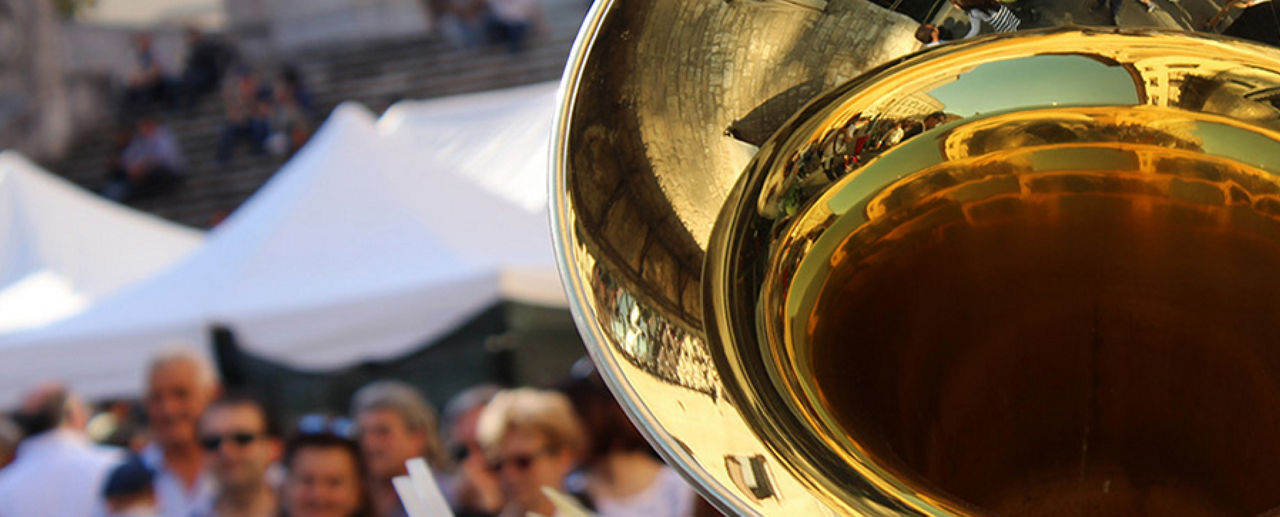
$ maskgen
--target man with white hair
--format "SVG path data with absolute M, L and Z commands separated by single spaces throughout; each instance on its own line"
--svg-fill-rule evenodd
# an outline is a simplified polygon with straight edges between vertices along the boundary
M 14 462 L 0 471 L 0 516 L 80 517 L 100 514 L 103 510 L 99 494 L 111 467 L 123 458 L 120 451 L 94 445 L 84 432 L 88 414 L 82 401 L 61 384 L 48 383 L 40 386 L 26 396 L 17 417 L 26 429 L 27 436 L 19 444 Z
M 190 349 L 172 349 L 155 356 L 147 367 L 144 400 L 153 441 L 142 454 L 144 463 L 155 472 L 153 484 L 159 509 L 163 517 L 186 517 L 199 508 L 207 507 L 215 493 L 215 482 L 205 470 L 205 456 L 198 437 L 198 420 L 217 392 L 218 384 L 212 366 L 204 356 Z

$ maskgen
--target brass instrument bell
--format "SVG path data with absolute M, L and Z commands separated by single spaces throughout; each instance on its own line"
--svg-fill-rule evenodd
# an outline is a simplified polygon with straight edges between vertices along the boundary
M 1167 29 L 1054 27 L 975 38 L 921 50 L 913 37 L 918 22 L 868 2 L 801 0 L 658 2 L 598 2 L 588 17 L 568 65 L 553 148 L 553 228 L 575 316 L 595 362 L 624 407 L 659 451 L 724 512 L 747 515 L 1257 515 L 1280 509 L 1280 184 L 1280 52 L 1269 45 L 1210 34 Z

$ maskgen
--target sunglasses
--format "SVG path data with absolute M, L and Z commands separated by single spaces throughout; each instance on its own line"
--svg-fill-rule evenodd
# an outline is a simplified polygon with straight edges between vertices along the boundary
M 471 452 L 470 446 L 458 444 L 460 445 L 455 445 L 450 448 L 450 453 L 451 457 L 455 463 L 462 463 L 470 456 Z
M 506 466 L 511 466 L 520 471 L 527 471 L 539 457 L 551 454 L 555 452 L 549 449 L 545 449 L 534 453 L 526 454 L 519 454 L 503 459 L 499 459 L 489 463 L 489 468 L 494 472 L 501 472 Z
M 200 441 L 203 448 L 208 451 L 216 451 L 220 449 L 224 441 L 230 441 L 241 447 L 246 446 L 257 440 L 260 436 L 259 434 L 246 432 L 239 432 L 235 433 L 230 433 L 223 435 L 203 436 Z
M 329 434 L 350 440 L 356 435 L 354 423 L 348 418 L 322 414 L 309 414 L 299 419 L 296 426 L 299 434 L 312 435 Z

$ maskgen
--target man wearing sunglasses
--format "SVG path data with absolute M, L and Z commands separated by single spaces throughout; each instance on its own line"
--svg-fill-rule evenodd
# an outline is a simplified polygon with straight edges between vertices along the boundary
M 248 398 L 228 397 L 212 404 L 200 419 L 199 432 L 201 446 L 205 451 L 210 473 L 214 476 L 219 488 L 208 507 L 195 511 L 192 517 L 273 517 L 279 512 L 275 488 L 268 482 L 268 470 L 280 455 L 280 443 L 268 433 L 268 416 L 260 404 Z

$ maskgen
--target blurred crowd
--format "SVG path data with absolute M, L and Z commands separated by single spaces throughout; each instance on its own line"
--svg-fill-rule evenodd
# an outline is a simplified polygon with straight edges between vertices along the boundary
M 593 371 L 582 367 L 555 389 L 473 387 L 453 396 L 439 421 L 433 407 L 410 385 L 390 379 L 368 384 L 353 394 L 349 415 L 315 412 L 283 425 L 258 400 L 222 391 L 214 369 L 203 356 L 185 348 L 158 353 L 145 368 L 142 402 L 115 401 L 90 418 L 86 404 L 63 385 L 51 383 L 32 388 L 10 419 L 0 418 L 0 514 L 8 517 L 205 516 L 382 517 L 407 515 L 391 480 L 406 473 L 406 459 L 424 457 L 455 516 L 523 516 L 533 513 L 549 517 L 558 513 L 542 487 L 550 487 L 569 495 L 583 508 L 604 517 L 703 515 L 712 511 L 674 471 L 660 462 Z
M 157 57 L 150 33 L 135 34 L 127 70 L 123 74 L 115 135 L 116 149 L 107 165 L 106 182 L 101 194 L 111 199 L 127 202 L 163 194 L 177 186 L 187 171 L 187 162 L 180 144 L 173 132 L 158 121 L 160 113 L 191 113 L 204 98 L 219 93 L 224 115 L 217 144 L 216 161 L 225 170 L 238 146 L 247 146 L 251 153 L 285 156 L 299 149 L 311 134 L 315 112 L 309 89 L 297 68 L 289 65 L 270 67 L 268 72 L 256 70 L 241 58 L 234 46 L 218 37 L 207 35 L 195 28 L 187 28 L 184 33 L 185 59 L 181 70 L 176 73 L 165 68 Z
M 158 56 L 151 34 L 145 32 L 134 35 L 126 69 L 122 70 L 114 140 L 115 148 L 107 165 L 101 194 L 113 200 L 129 202 L 166 194 L 180 185 L 192 167 L 174 131 L 160 120 L 179 120 L 198 111 L 204 98 L 217 95 L 224 112 L 213 161 L 217 171 L 228 171 L 238 150 L 245 149 L 252 155 L 289 156 L 307 141 L 319 116 L 309 88 L 298 68 L 288 64 L 266 65 L 249 63 L 231 42 L 191 27 L 184 30 L 184 56 L 181 67 L 171 71 Z M 522 53 L 535 33 L 546 28 L 540 0 L 430 0 L 431 8 L 436 16 L 441 37 L 459 50 L 488 46 L 503 47 L 513 54 Z
M 299 149 L 311 134 L 315 113 L 310 91 L 297 68 L 290 65 L 271 67 L 269 73 L 260 72 L 242 59 L 235 47 L 217 37 L 206 35 L 196 28 L 186 28 L 186 56 L 182 69 L 175 73 L 165 68 L 156 57 L 150 34 L 144 32 L 134 36 L 129 68 L 124 74 L 115 132 L 115 151 L 106 167 L 106 183 L 101 194 L 117 201 L 134 201 L 163 194 L 177 187 L 187 170 L 187 161 L 177 137 L 159 121 L 159 114 L 191 113 L 206 96 L 219 95 L 224 116 L 219 133 L 216 161 L 221 169 L 226 169 L 238 146 L 247 146 L 252 154 L 286 156 Z
M 950 0 L 951 7 L 965 14 L 969 23 L 968 32 L 957 39 L 949 28 L 929 23 L 920 24 L 914 37 L 927 48 L 954 40 L 971 38 L 981 33 L 1001 33 L 1018 31 L 1025 24 L 1037 24 L 1041 17 L 1034 1 L 1026 0 Z M 1224 22 L 1248 9 L 1270 3 L 1272 0 L 1229 0 L 1222 3 L 1214 15 L 1201 25 L 1194 26 L 1195 30 L 1218 33 L 1225 29 Z M 1103 15 L 1111 25 L 1120 26 L 1118 19 L 1125 0 L 1093 0 L 1088 4 L 1090 11 Z M 1135 0 L 1147 14 L 1161 9 L 1153 0 Z M 1181 0 L 1169 0 L 1174 5 Z
M 439 21 L 439 26 L 443 36 L 457 48 L 475 48 L 485 44 L 504 45 L 510 53 L 522 53 L 532 33 L 543 27 L 545 23 L 539 0 L 431 0 L 432 9 Z

